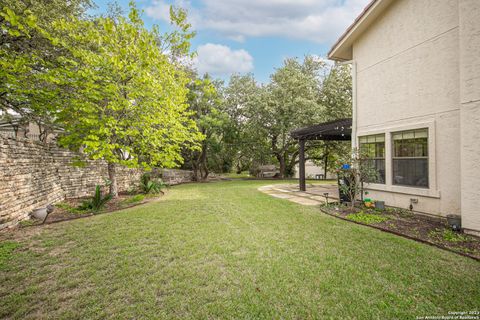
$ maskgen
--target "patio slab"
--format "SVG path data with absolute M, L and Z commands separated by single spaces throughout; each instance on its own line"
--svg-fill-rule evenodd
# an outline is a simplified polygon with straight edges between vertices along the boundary
M 292 197 L 288 199 L 289 201 L 294 202 L 299 204 L 304 205 L 312 206 L 319 205 L 321 202 L 303 197 Z
M 279 185 L 270 185 L 259 187 L 258 190 L 277 198 L 284 199 L 300 204 L 310 206 L 323 204 L 327 201 L 323 194 L 328 193 L 328 202 L 336 202 L 338 199 L 338 189 L 337 184 L 307 185 L 307 191 L 300 191 L 297 184 L 281 184 Z
M 294 197 L 293 195 L 285 194 L 269 193 L 272 196 L 278 198 L 284 199 L 288 199 Z

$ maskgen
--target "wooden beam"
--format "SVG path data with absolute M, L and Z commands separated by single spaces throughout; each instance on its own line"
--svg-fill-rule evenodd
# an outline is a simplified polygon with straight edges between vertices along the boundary
M 306 191 L 305 162 L 305 140 L 301 139 L 300 141 L 299 139 L 299 187 L 300 191 Z

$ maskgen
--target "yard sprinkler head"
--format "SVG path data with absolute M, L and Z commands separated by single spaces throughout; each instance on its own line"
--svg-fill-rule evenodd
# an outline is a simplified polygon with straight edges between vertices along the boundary
M 328 203 L 328 199 L 329 193 L 323 193 L 324 197 L 325 197 L 326 205 L 328 205 L 329 201 Z
M 413 204 L 418 204 L 418 198 L 410 198 L 410 203 L 409 207 L 410 211 L 413 211 Z

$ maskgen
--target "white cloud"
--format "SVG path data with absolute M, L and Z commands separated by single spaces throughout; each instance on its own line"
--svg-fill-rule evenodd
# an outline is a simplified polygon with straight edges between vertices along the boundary
M 201 0 L 201 6 L 193 6 L 191 2 L 184 0 L 171 0 L 176 5 L 185 8 L 189 11 L 189 18 L 194 27 L 198 30 L 214 30 L 231 39 L 243 40 L 247 37 L 274 36 L 285 36 L 290 38 L 305 39 L 320 43 L 332 43 L 354 20 L 370 0 L 227 0 Z M 146 8 L 146 12 L 150 17 L 167 21 L 168 17 L 165 13 L 168 8 L 167 0 L 152 0 L 151 5 Z
M 242 49 L 238 50 L 232 50 L 230 47 L 218 44 L 207 43 L 207 44 L 199 46 L 197 49 L 197 56 L 194 60 L 194 64 L 195 64 L 200 75 L 201 74 L 208 73 L 215 76 L 223 76 L 235 73 L 244 73 L 252 71 L 254 67 L 253 64 L 253 58 L 248 52 Z

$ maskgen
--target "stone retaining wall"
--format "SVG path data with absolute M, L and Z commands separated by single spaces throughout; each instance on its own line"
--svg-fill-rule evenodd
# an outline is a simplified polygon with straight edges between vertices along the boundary
M 61 201 L 67 198 L 77 198 L 92 195 L 97 184 L 103 185 L 108 177 L 107 166 L 105 162 L 100 160 L 92 161 L 86 161 L 84 167 L 73 166 L 75 159 L 80 158 L 80 154 L 60 148 L 55 144 L 44 144 L 37 141 L 0 137 L 0 229 L 16 225 L 20 221 L 26 219 L 33 209 Z M 123 167 L 117 167 L 117 184 L 120 192 L 126 191 L 138 185 L 142 171 L 138 169 L 134 169 Z M 163 178 L 166 183 L 175 184 L 192 181 L 192 171 L 169 169 L 156 169 L 155 172 Z

